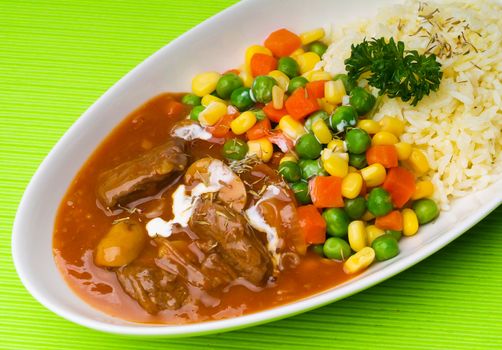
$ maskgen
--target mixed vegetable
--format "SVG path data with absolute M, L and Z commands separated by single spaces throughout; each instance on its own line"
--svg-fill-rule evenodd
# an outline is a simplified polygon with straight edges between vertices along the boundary
M 429 168 L 428 160 L 422 151 L 399 139 L 404 131 L 404 121 L 389 115 L 377 122 L 368 116 L 376 104 L 376 97 L 358 83 L 357 78 L 370 68 L 362 67 L 362 58 L 367 58 L 380 48 L 379 55 L 387 58 L 385 41 L 366 42 L 362 47 L 353 47 L 353 53 L 359 54 L 359 61 L 353 57 L 347 61 L 350 75 L 340 74 L 334 76 L 316 68 L 327 48 L 324 30 L 318 29 L 297 35 L 286 29 L 280 29 L 270 34 L 263 45 L 252 45 L 246 50 L 244 66 L 222 73 L 207 72 L 196 75 L 192 82 L 192 93 L 184 96 L 183 103 L 193 106 L 189 118 L 198 122 L 216 139 L 223 143 L 222 155 L 230 161 L 245 161 L 252 158 L 271 163 L 290 185 L 298 203 L 297 212 L 305 240 L 313 251 L 325 258 L 344 261 L 344 271 L 349 274 L 363 270 L 374 261 L 389 260 L 398 254 L 400 237 L 416 235 L 418 227 L 435 219 L 439 213 L 438 207 L 431 197 L 434 189 L 431 181 L 417 181 Z M 414 97 L 413 103 L 428 92 L 429 87 L 422 86 L 425 91 L 415 94 L 392 92 L 406 100 Z M 404 50 L 392 40 L 388 44 L 398 47 L 402 57 Z M 429 66 L 435 72 L 436 66 L 427 60 Z

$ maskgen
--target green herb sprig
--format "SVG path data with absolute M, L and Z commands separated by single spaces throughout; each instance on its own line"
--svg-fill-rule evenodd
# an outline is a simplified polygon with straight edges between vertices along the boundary
M 402 41 L 395 42 L 393 38 L 389 39 L 387 43 L 384 37 L 378 39 L 366 40 L 359 44 L 351 46 L 351 56 L 345 60 L 345 66 L 350 80 L 357 81 L 364 73 L 371 72 L 367 79 L 370 86 L 378 88 L 380 96 L 385 94 L 392 98 L 399 97 L 404 101 L 412 99 L 411 105 L 415 106 L 423 97 L 433 91 L 438 90 L 442 76 L 441 65 L 434 54 L 426 55 L 421 55 L 415 50 L 406 50 Z

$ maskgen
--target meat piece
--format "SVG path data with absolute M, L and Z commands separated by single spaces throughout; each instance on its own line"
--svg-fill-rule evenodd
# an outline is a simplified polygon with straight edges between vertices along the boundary
M 124 203 L 138 198 L 146 193 L 160 189 L 159 185 L 165 182 L 174 173 L 184 170 L 187 164 L 188 157 L 185 153 L 185 141 L 177 138 L 172 138 L 167 142 L 155 148 L 130 161 L 121 164 L 101 174 L 97 191 L 98 198 L 105 207 L 111 208 L 120 203 Z
M 264 245 L 254 234 L 247 224 L 247 222 L 243 216 L 232 210 L 221 205 L 208 201 L 204 201 L 199 204 L 194 213 L 189 224 L 192 231 L 195 232 L 202 241 L 215 242 L 211 246 L 211 251 L 218 255 L 235 273 L 237 277 L 242 277 L 254 284 L 259 285 L 264 283 L 272 273 L 272 263 Z

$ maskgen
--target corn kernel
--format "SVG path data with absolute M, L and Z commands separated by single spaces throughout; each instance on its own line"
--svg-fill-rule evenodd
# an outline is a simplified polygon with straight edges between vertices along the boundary
M 404 126 L 405 126 L 403 121 L 393 117 L 387 116 L 386 116 L 380 120 L 381 130 L 389 132 L 393 134 L 397 137 L 399 137 L 403 134 L 404 130 Z
M 344 178 L 348 173 L 348 153 L 341 153 L 333 152 L 328 149 L 324 149 L 321 155 L 321 158 L 324 168 L 330 175 L 339 177 Z
M 288 161 L 297 163 L 298 159 L 296 155 L 292 153 L 289 153 L 287 154 L 281 158 L 280 163 L 281 163 Z
M 420 150 L 416 148 L 413 148 L 409 157 L 407 161 L 406 162 L 411 168 L 418 176 L 423 174 L 427 172 L 429 169 L 429 164 L 427 158 L 424 153 Z
M 322 99 L 318 99 L 319 104 L 321 109 L 327 113 L 330 114 L 334 111 L 335 107 L 336 106 L 328 102 L 325 98 L 320 98 Z
M 361 174 L 366 183 L 367 187 L 373 187 L 381 185 L 384 181 L 386 176 L 386 170 L 380 163 L 376 163 L 362 169 L 361 170 Z
M 284 97 L 285 93 L 283 89 L 276 85 L 275 84 L 272 88 L 272 103 L 274 108 L 278 110 L 282 109 L 283 107 L 284 101 Z
M 239 77 L 242 79 L 244 87 L 251 88 L 254 79 L 251 73 L 246 68 L 244 64 L 240 69 Z
M 356 220 L 351 222 L 348 226 L 348 238 L 349 244 L 353 251 L 357 252 L 361 250 L 367 246 L 366 231 L 364 222 L 360 220 Z
M 287 136 L 291 139 L 295 141 L 300 137 L 306 133 L 303 124 L 288 115 L 284 115 L 280 120 L 277 127 L 280 130 Z
M 212 102 L 219 102 L 227 104 L 226 103 L 226 102 L 220 98 L 216 96 L 208 94 L 209 95 L 204 95 L 201 100 L 201 105 L 205 107 L 206 107 Z
M 316 28 L 318 29 L 311 30 L 300 34 L 299 36 L 303 45 L 307 45 L 315 41 L 317 41 L 321 39 L 325 36 L 325 32 L 323 28 Z
M 227 106 L 221 102 L 216 101 L 210 103 L 205 109 L 200 112 L 199 117 L 199 122 L 204 126 L 211 126 L 217 123 L 227 112 Z
M 248 141 L 248 155 L 255 155 L 259 158 L 264 162 L 268 162 L 271 158 L 273 154 L 273 146 L 271 142 L 266 138 L 259 138 L 261 139 L 252 140 Z
M 307 52 L 303 54 L 301 54 L 296 57 L 295 58 L 299 66 L 300 72 L 302 74 L 304 74 L 314 69 L 315 65 L 320 61 L 320 58 L 316 53 L 312 52 Z
M 318 141 L 322 144 L 328 144 L 332 139 L 332 135 L 330 130 L 328 126 L 324 120 L 320 118 L 320 119 L 316 120 L 312 125 L 312 130 L 314 134 Z
M 344 262 L 343 269 L 346 274 L 352 274 L 356 273 L 365 269 L 372 264 L 375 258 L 375 254 L 374 250 L 370 247 L 365 247 L 358 252 L 351 256 Z
M 403 235 L 407 236 L 411 236 L 417 233 L 419 226 L 418 220 L 416 215 L 414 211 L 412 209 L 406 208 L 402 210 L 403 224 Z
M 345 96 L 346 92 L 345 88 L 341 79 L 335 81 L 331 80 L 326 82 L 324 88 L 325 97 L 327 101 L 333 104 L 337 105 L 342 103 L 343 96 Z
M 399 141 L 397 137 L 393 134 L 387 131 L 379 131 L 373 136 L 372 141 L 372 145 L 393 145 L 397 143 Z
M 241 114 L 233 120 L 231 121 L 230 125 L 231 129 L 234 134 L 239 135 L 243 134 L 253 127 L 255 125 L 256 121 L 256 114 L 250 111 L 246 111 Z
M 367 132 L 367 133 L 372 135 L 378 133 L 380 130 L 380 124 L 377 122 L 373 120 L 369 119 L 363 119 L 358 121 L 357 126 L 359 128 Z
M 334 152 L 345 152 L 347 151 L 346 146 L 344 141 L 340 139 L 334 139 L 328 143 L 327 148 Z
M 359 195 L 362 188 L 363 180 L 362 176 L 358 172 L 350 172 L 343 178 L 341 188 L 341 192 L 343 197 L 351 199 L 355 198 Z
M 356 168 L 352 166 L 349 166 L 349 174 L 352 173 L 359 173 L 359 170 Z
M 251 61 L 252 57 L 258 53 L 273 56 L 272 52 L 267 48 L 263 46 L 259 45 L 251 45 L 246 49 L 245 56 L 245 68 L 247 72 L 251 72 L 251 67 L 250 69 Z
M 307 72 L 308 76 L 306 76 L 307 80 L 312 81 L 327 80 L 331 80 L 332 78 L 332 76 L 327 72 L 319 70 L 313 70 L 315 71 Z
M 368 225 L 366 228 L 366 236 L 368 245 L 370 245 L 371 246 L 373 241 L 377 238 L 385 234 L 385 231 L 381 229 L 374 225 Z
M 434 187 L 431 181 L 421 181 L 416 183 L 415 190 L 411 198 L 411 199 L 415 200 L 423 198 L 431 197 L 433 195 L 434 191 Z
M 270 72 L 269 71 L 268 76 L 274 78 L 278 85 L 282 90 L 287 91 L 287 90 L 289 83 L 290 80 L 288 76 L 282 72 L 278 70 L 274 70 Z
M 375 219 L 375 217 L 371 212 L 367 211 L 366 211 L 361 218 L 362 220 L 366 221 L 370 221 L 374 219 Z
M 192 80 L 192 90 L 194 94 L 201 97 L 205 95 L 209 94 L 215 90 L 218 81 L 221 76 L 218 72 L 203 72 L 205 73 L 200 73 L 195 76 Z
M 399 161 L 400 160 L 404 160 L 408 159 L 410 155 L 412 150 L 412 146 L 408 143 L 403 142 L 399 142 L 394 145 L 396 149 Z
M 290 57 L 294 58 L 306 52 L 305 51 L 305 50 L 301 47 L 297 49 L 290 54 Z

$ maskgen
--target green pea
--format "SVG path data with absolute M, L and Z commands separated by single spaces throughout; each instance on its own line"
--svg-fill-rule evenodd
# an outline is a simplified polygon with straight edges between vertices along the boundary
M 254 105 L 254 101 L 251 98 L 251 89 L 245 87 L 241 87 L 236 89 L 232 92 L 230 99 L 231 103 L 231 104 L 241 111 L 244 111 L 248 109 Z
M 376 102 L 376 98 L 368 91 L 361 87 L 356 87 L 350 91 L 350 96 L 350 100 L 349 98 L 350 105 L 354 107 L 359 115 L 364 115 L 368 113 L 374 106 Z
M 296 182 L 300 180 L 301 178 L 301 170 L 299 166 L 296 162 L 290 161 L 283 161 L 279 166 L 279 172 L 282 176 L 287 182 Z
M 419 224 L 422 225 L 430 222 L 436 218 L 439 214 L 439 209 L 437 205 L 433 200 L 429 199 L 421 199 L 414 202 L 412 207 L 417 217 Z
M 285 57 L 281 57 L 278 62 L 278 67 L 277 69 L 287 75 L 290 79 L 295 77 L 299 75 L 299 66 L 297 62 L 293 58 L 286 56 Z
M 350 222 L 350 218 L 343 209 L 339 208 L 331 208 L 324 211 L 322 215 L 326 222 L 327 228 L 327 233 L 332 236 L 337 237 L 345 237 L 348 232 L 348 226 Z
M 200 105 L 193 107 L 190 113 L 190 119 L 196 121 L 200 120 L 199 119 L 199 115 L 201 111 L 202 112 L 205 108 L 204 106 Z
M 367 207 L 365 198 L 361 196 L 360 196 L 353 199 L 345 199 L 344 203 L 344 207 L 345 211 L 349 217 L 350 218 L 354 220 L 358 220 L 359 219 L 363 216 L 366 211 Z
M 366 131 L 359 128 L 350 129 L 346 134 L 345 140 L 349 153 L 356 154 L 364 154 L 371 145 L 371 138 Z
M 317 139 L 312 133 L 308 133 L 301 136 L 298 140 L 295 146 L 296 151 L 301 158 L 308 159 L 315 159 L 319 157 L 322 150 L 322 146 Z
M 347 74 L 338 74 L 334 76 L 333 80 L 341 80 L 344 86 L 346 93 L 349 94 L 351 90 L 355 88 L 357 86 L 355 82 L 349 78 Z
M 351 249 L 348 243 L 344 240 L 338 237 L 329 237 L 325 242 L 323 246 L 323 252 L 326 257 L 330 259 L 345 260 L 349 258 L 351 254 Z
M 222 152 L 223 156 L 228 159 L 235 160 L 239 160 L 243 159 L 246 155 L 248 151 L 248 146 L 246 142 L 240 139 L 234 138 L 235 139 L 230 139 L 226 141 L 223 147 Z
M 181 102 L 185 104 L 193 106 L 197 106 L 201 104 L 201 97 L 198 96 L 194 94 L 187 94 L 183 96 Z
M 255 101 L 262 103 L 269 103 L 272 99 L 272 88 L 277 84 L 274 78 L 267 76 L 259 76 L 255 78 L 255 79 L 252 85 L 251 91 Z
M 350 106 L 340 106 L 334 111 L 329 120 L 329 123 L 332 130 L 336 131 L 341 132 L 345 131 L 348 127 L 353 127 L 356 125 L 358 116 L 356 111 L 354 107 Z
M 304 87 L 308 82 L 309 81 L 305 78 L 301 76 L 299 76 L 291 79 L 289 83 L 287 92 L 290 96 L 297 88 Z
M 357 169 L 361 169 L 367 166 L 368 165 L 367 163 L 366 156 L 364 153 L 360 154 L 357 154 L 349 153 L 349 165 L 354 167 Z
M 265 113 L 262 109 L 251 109 L 251 110 L 255 115 L 256 119 L 259 121 L 263 120 L 267 117 Z
M 383 216 L 389 213 L 393 208 L 393 206 L 390 195 L 385 189 L 379 187 L 371 190 L 367 200 L 367 205 L 368 209 L 373 215 L 377 216 Z
M 393 237 L 398 241 L 400 240 L 402 236 L 402 232 L 401 231 L 393 230 L 385 230 L 385 233 Z
M 229 99 L 233 91 L 243 86 L 243 81 L 239 76 L 234 73 L 228 73 L 221 76 L 217 83 L 216 87 L 216 91 L 219 97 L 223 99 Z
M 372 248 L 374 249 L 376 258 L 378 261 L 382 261 L 390 259 L 398 255 L 399 253 L 399 246 L 397 240 L 392 236 L 388 234 L 383 235 L 378 237 L 374 240 L 372 244 Z
M 314 244 L 309 247 L 310 250 L 321 257 L 324 257 L 323 248 L 323 244 Z
M 308 183 L 304 181 L 302 181 L 291 184 L 291 188 L 297 200 L 300 204 L 307 204 L 311 203 L 311 196 L 310 198 Z
M 309 51 L 316 53 L 319 57 L 322 57 L 324 53 L 325 53 L 328 47 L 327 46 L 327 45 L 319 41 L 314 41 L 316 42 L 311 43 L 308 50 Z
M 320 119 L 325 120 L 323 121 L 328 121 L 329 117 L 329 116 L 326 112 L 321 110 L 322 111 L 317 111 L 311 114 L 306 120 L 304 125 L 306 129 L 310 132 L 312 131 L 312 126 L 314 122 Z
M 315 160 L 303 159 L 298 162 L 298 164 L 302 171 L 302 179 L 307 180 L 314 176 L 327 176 L 328 174 L 324 169 L 319 159 Z

